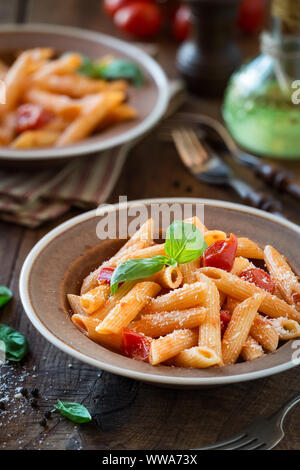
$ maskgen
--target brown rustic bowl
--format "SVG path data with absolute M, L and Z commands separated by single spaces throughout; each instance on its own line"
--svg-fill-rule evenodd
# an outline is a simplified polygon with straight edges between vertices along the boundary
M 19 25 L 4 25 L 0 27 L 0 56 L 8 51 L 39 47 L 52 47 L 60 53 L 75 51 L 85 54 L 95 59 L 107 54 L 111 54 L 119 58 L 125 58 L 133 61 L 140 67 L 145 77 L 145 85 L 139 88 L 131 86 L 128 93 L 129 103 L 137 109 L 139 115 L 137 119 L 116 125 L 73 145 L 57 148 L 52 147 L 26 150 L 16 150 L 5 147 L 0 147 L 0 160 L 10 162 L 36 162 L 44 161 L 51 162 L 100 151 L 125 143 L 143 134 L 153 127 L 162 116 L 167 106 L 168 98 L 168 86 L 166 76 L 156 61 L 140 49 L 124 41 L 95 32 L 64 26 L 37 24 Z
M 97 238 L 96 231 L 97 224 L 104 216 L 107 209 L 103 208 L 97 212 L 92 211 L 72 219 L 58 227 L 45 236 L 33 249 L 25 261 L 20 278 L 20 290 L 22 303 L 30 320 L 40 333 L 61 350 L 86 363 L 113 373 L 163 386 L 193 388 L 200 388 L 250 380 L 274 374 L 298 365 L 297 360 L 292 360 L 293 353 L 297 353 L 297 341 L 287 342 L 276 351 L 252 362 L 240 363 L 231 366 L 198 370 L 160 366 L 156 367 L 124 357 L 95 343 L 83 335 L 73 324 L 70 319 L 70 311 L 66 298 L 67 293 L 78 293 L 83 278 L 103 261 L 112 255 L 125 242 L 119 239 L 102 241 Z M 210 228 L 215 228 L 251 238 L 263 246 L 267 244 L 272 244 L 287 257 L 296 273 L 300 273 L 299 245 L 300 235 L 300 228 L 294 224 L 267 213 L 241 205 L 221 201 L 194 199 L 180 199 L 173 198 L 131 202 L 128 207 L 139 206 L 145 204 L 148 212 L 152 203 L 158 204 L 163 203 L 170 205 L 191 203 L 194 211 L 196 204 L 204 203 L 205 224 Z M 125 215 L 125 220 L 130 221 L 134 218 L 128 215 L 128 208 L 122 205 L 109 206 L 108 212 Z

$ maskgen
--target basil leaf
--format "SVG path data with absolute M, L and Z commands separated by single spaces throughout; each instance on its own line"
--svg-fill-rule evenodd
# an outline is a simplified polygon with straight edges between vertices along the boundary
M 82 64 L 78 70 L 78 73 L 85 75 L 91 78 L 99 78 L 99 73 L 98 69 L 92 60 L 87 56 L 83 54 L 82 55 Z
M 165 247 L 165 251 L 167 255 L 176 260 L 180 265 L 194 260 L 201 256 L 207 247 L 207 245 L 202 234 L 198 228 L 192 224 L 179 221 L 175 221 L 167 228 Z
M 99 66 L 99 72 L 101 75 L 101 77 L 107 80 L 121 79 L 125 79 L 131 81 L 135 86 L 139 87 L 143 85 L 144 79 L 141 71 L 139 67 L 134 63 L 128 60 L 122 59 L 115 59 L 109 63 L 104 66 Z
M 176 260 L 171 260 L 167 257 L 158 255 L 151 258 L 139 259 L 132 259 L 125 261 L 119 265 L 112 275 L 111 282 L 111 294 L 114 295 L 118 288 L 119 283 L 126 281 L 139 279 L 148 277 L 158 272 L 167 264 L 172 266 L 177 265 Z
M 27 354 L 28 350 L 28 342 L 24 335 L 12 328 L 4 324 L 0 324 L 0 340 L 4 342 L 5 346 L 5 352 L 7 361 L 8 360 L 17 362 L 21 360 Z
M 55 409 L 60 412 L 63 416 L 74 422 L 79 424 L 89 422 L 93 419 L 92 418 L 89 412 L 83 405 L 76 403 L 63 402 L 59 399 L 56 405 L 55 404 Z
M 0 286 L 0 307 L 4 306 L 12 297 L 13 296 L 12 291 L 8 288 L 4 286 Z

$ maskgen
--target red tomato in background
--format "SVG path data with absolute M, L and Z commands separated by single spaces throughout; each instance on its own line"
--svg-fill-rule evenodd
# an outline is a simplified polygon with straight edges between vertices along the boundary
M 221 310 L 220 312 L 221 328 L 221 336 L 223 336 L 229 323 L 231 319 L 231 313 L 225 310 Z
M 114 21 L 117 27 L 123 31 L 131 35 L 142 38 L 148 38 L 157 34 L 161 29 L 163 22 L 163 16 L 159 7 L 153 3 L 145 3 L 141 1 L 137 1 L 129 5 L 119 9 L 114 16 Z
M 246 33 L 253 33 L 258 32 L 262 28 L 266 11 L 266 4 L 265 0 L 244 0 L 241 4 L 239 9 L 238 22 L 239 27 Z
M 257 287 L 261 288 L 270 293 L 273 294 L 275 290 L 275 284 L 271 277 L 268 273 L 261 269 L 257 268 L 251 268 L 253 269 L 249 269 L 242 272 L 239 277 L 249 282 L 254 283 Z
M 122 346 L 123 352 L 126 356 L 136 360 L 147 361 L 149 360 L 150 347 L 150 343 L 149 339 L 145 336 L 141 334 L 125 328 L 123 330 L 123 342 Z
M 29 130 L 39 129 L 45 125 L 53 118 L 53 114 L 44 109 L 42 106 L 37 105 L 28 103 L 29 104 L 24 104 L 19 107 L 17 111 L 17 132 L 20 133 Z
M 231 234 L 229 240 L 220 240 L 214 243 L 207 248 L 203 255 L 203 267 L 213 267 L 222 269 L 226 271 L 230 272 L 233 266 L 237 250 L 238 242 L 236 236 L 233 234 Z
M 181 5 L 177 10 L 173 21 L 172 30 L 174 37 L 179 41 L 184 41 L 189 36 L 191 28 L 191 13 L 190 8 L 186 5 Z
M 109 16 L 113 17 L 116 12 L 121 8 L 125 6 L 127 6 L 133 3 L 136 3 L 136 0 L 104 0 L 103 5 L 104 10 Z M 156 1 L 154 0 L 138 0 L 144 3 L 153 3 Z

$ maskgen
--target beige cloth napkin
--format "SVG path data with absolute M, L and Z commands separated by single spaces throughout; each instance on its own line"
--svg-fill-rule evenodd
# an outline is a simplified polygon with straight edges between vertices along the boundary
M 0 171 L 0 219 L 33 228 L 56 218 L 70 210 L 72 206 L 78 207 L 84 210 L 91 209 L 106 201 L 109 196 L 122 169 L 129 151 L 137 141 L 134 141 L 106 151 L 96 155 L 86 156 L 68 163 L 57 172 L 57 168 L 44 170 L 7 172 L 4 170 Z M 173 113 L 184 102 L 184 88 L 180 81 L 170 82 L 169 96 L 170 94 L 169 105 L 165 117 Z

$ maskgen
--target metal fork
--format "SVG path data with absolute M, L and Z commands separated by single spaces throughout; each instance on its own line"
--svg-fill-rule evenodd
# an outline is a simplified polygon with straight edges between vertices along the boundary
M 248 184 L 235 176 L 234 173 L 226 163 L 211 149 L 207 143 L 201 143 L 193 128 L 184 127 L 179 128 L 174 128 L 171 132 L 173 140 L 183 163 L 196 178 L 205 183 L 215 185 L 227 185 L 234 189 L 237 194 L 242 198 L 245 203 L 250 205 L 276 214 L 282 216 L 280 212 L 281 208 L 280 202 L 268 195 L 262 194 L 256 191 Z
M 228 439 L 209 446 L 192 450 L 272 450 L 284 437 L 283 423 L 287 414 L 296 404 L 300 402 L 300 394 L 289 401 L 279 409 L 279 410 L 269 417 L 265 418 L 265 417 L 255 420 L 247 427 L 244 430 Z

